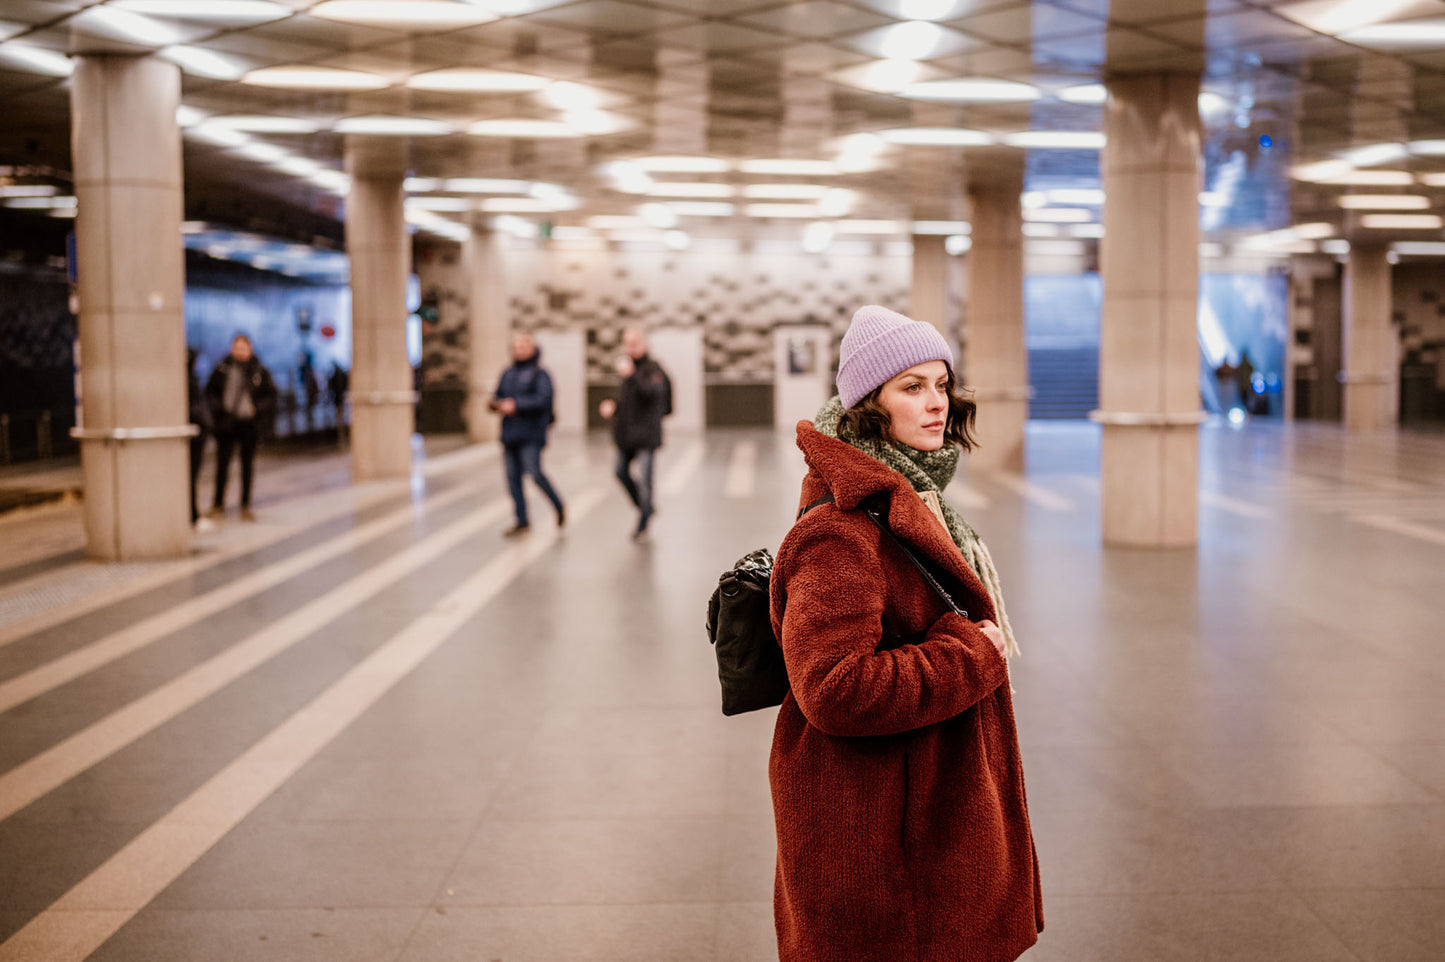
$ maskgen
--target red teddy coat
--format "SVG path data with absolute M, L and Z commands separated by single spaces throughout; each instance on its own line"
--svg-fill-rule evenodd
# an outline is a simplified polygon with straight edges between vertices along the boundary
M 772 576 L 771 614 L 793 688 L 779 712 L 769 764 L 778 842 L 775 912 L 781 962 L 993 962 L 1015 959 L 1036 941 L 1044 920 L 1005 659 L 975 624 L 946 609 L 906 558 L 856 506 L 869 494 L 892 492 L 889 526 L 898 537 L 949 569 L 970 591 L 961 604 L 976 621 L 996 618 L 987 593 L 941 525 L 902 475 L 857 449 L 800 422 L 797 441 L 811 470 L 803 482 L 800 507 L 831 493 L 836 501 L 811 510 L 796 524 L 778 551 Z M 926 632 L 926 639 L 891 650 L 876 651 L 882 638 Z

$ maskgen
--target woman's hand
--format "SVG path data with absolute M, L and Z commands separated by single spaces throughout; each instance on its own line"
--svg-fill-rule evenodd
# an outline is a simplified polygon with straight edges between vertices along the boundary
M 616 408 L 616 402 L 611 399 L 605 399 L 599 403 L 599 412 L 602 418 L 609 419 L 615 414 Z
M 985 620 L 977 623 L 979 627 L 992 643 L 1001 657 L 1006 657 L 1006 641 L 1000 628 L 992 620 Z

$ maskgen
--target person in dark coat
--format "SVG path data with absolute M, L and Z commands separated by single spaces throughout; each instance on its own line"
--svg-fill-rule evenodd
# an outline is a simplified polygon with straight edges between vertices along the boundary
M 614 439 L 618 449 L 616 476 L 640 513 L 634 537 L 643 536 L 655 511 L 653 478 L 656 451 L 662 444 L 662 419 L 671 413 L 671 382 L 663 368 L 649 356 L 646 338 L 640 330 L 628 329 L 623 333 L 624 356 L 619 358 L 617 370 L 622 379 L 618 398 L 605 400 L 599 405 L 602 416 L 613 420 Z
M 260 424 L 267 422 L 275 413 L 277 393 L 270 373 L 255 356 L 250 338 L 242 333 L 234 337 L 230 353 L 214 369 L 207 383 L 206 392 L 217 444 L 217 469 L 214 502 L 209 517 L 222 517 L 232 454 L 239 448 L 241 477 L 241 519 L 254 522 L 255 517 L 250 507 L 255 456 L 260 434 Z
M 515 506 L 515 524 L 505 532 L 510 538 L 530 530 L 523 483 L 524 476 L 530 476 L 555 509 L 558 527 L 565 524 L 565 505 L 542 470 L 541 458 L 550 426 L 554 420 L 553 407 L 554 399 L 553 384 L 547 371 L 540 366 L 540 352 L 530 334 L 521 334 L 513 338 L 511 348 L 514 363 L 503 373 L 489 406 L 502 414 L 501 435 L 508 486 Z
M 212 421 L 204 392 L 195 369 L 198 354 L 195 349 L 188 348 L 187 358 L 189 423 L 196 427 L 196 433 L 191 436 L 189 448 L 190 460 L 190 509 L 192 525 L 200 527 L 202 520 L 198 508 L 197 490 L 199 474 Z
M 1039 879 L 1012 706 L 1008 658 L 1017 652 L 994 565 L 982 540 L 941 496 L 970 437 L 975 405 L 954 393 L 951 350 L 932 327 L 879 307 L 864 307 L 843 340 L 839 394 L 796 433 L 809 469 L 800 494 L 800 507 L 833 498 L 803 515 L 778 551 L 770 587 L 773 628 L 783 649 L 791 689 L 778 713 L 769 768 L 778 844 L 774 913 L 781 962 L 1011 962 L 1036 942 L 1043 925 Z M 884 505 L 888 529 L 940 572 L 960 613 L 945 605 L 906 556 L 859 509 L 864 502 Z

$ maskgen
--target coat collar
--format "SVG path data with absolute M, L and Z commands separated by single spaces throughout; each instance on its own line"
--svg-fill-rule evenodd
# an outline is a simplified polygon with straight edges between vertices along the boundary
M 972 598 L 956 599 L 974 615 L 994 618 L 988 593 L 951 538 L 904 476 L 846 442 L 817 431 L 809 421 L 800 421 L 797 427 L 797 443 L 810 469 L 803 485 L 800 507 L 831 493 L 838 509 L 852 512 L 865 499 L 885 492 L 890 498 L 889 527 L 902 540 L 913 546 L 956 578 Z

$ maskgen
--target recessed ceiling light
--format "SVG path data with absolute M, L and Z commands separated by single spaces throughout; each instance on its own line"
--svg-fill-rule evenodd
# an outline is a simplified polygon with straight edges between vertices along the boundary
M 74 207 L 78 204 L 75 196 L 23 196 L 7 198 L 4 202 L 4 206 L 11 208 L 24 209 L 50 209 Z
M 914 99 L 961 102 L 1027 102 L 1037 99 L 1040 95 L 1039 89 L 1026 83 L 975 78 L 954 80 L 932 81 L 910 85 L 899 92 L 902 96 Z
M 10 41 L 0 45 L 0 60 L 12 64 L 19 65 L 22 69 L 54 76 L 68 76 L 73 72 L 74 64 L 66 55 L 60 52 L 17 41 Z
M 477 136 L 501 137 L 525 139 L 553 139 L 574 138 L 583 136 L 582 132 L 562 122 L 527 119 L 495 119 L 476 122 L 467 128 L 466 133 Z
M 1339 239 L 1327 240 L 1320 243 L 1319 248 L 1322 253 L 1334 255 L 1344 255 L 1350 253 L 1350 245 L 1347 240 Z
M 666 247 L 671 250 L 683 250 L 689 247 L 691 243 L 691 238 L 686 232 L 674 229 L 665 231 L 663 235 L 663 242 Z
M 390 82 L 387 78 L 367 72 L 325 67 L 288 66 L 264 68 L 252 71 L 241 78 L 244 84 L 283 88 L 329 90 L 360 90 L 377 89 L 388 86 Z
M 58 188 L 52 185 L 0 185 L 0 198 L 19 197 L 49 197 L 58 194 Z
M 901 0 L 899 7 L 899 15 L 908 20 L 941 20 L 950 17 L 960 5 L 958 0 Z
M 1418 176 L 1421 183 L 1427 186 L 1436 187 L 1445 187 L 1445 173 L 1424 173 Z
M 320 164 L 307 158 L 291 156 L 283 159 L 274 165 L 279 171 L 296 176 L 309 177 L 321 170 Z
M 1431 206 L 1429 199 L 1420 195 L 1351 194 L 1339 196 L 1338 201 L 1341 208 L 1363 210 L 1424 210 Z
M 1441 228 L 1445 223 L 1439 215 L 1427 214 L 1367 214 L 1360 217 L 1361 227 L 1372 229 L 1428 230 Z
M 469 3 L 459 3 L 448 0 L 326 0 L 306 10 L 307 15 L 335 21 L 358 24 L 399 27 L 412 26 L 430 27 L 476 25 L 496 20 L 497 16 L 483 7 Z
M 1445 19 L 1429 19 L 1391 23 L 1382 23 L 1347 31 L 1340 34 L 1340 38 L 1351 43 L 1393 45 L 1438 45 L 1445 41 Z
M 1057 224 L 1032 222 L 1024 222 L 1021 229 L 1024 236 L 1036 238 L 1060 237 L 1061 229 Z
M 733 216 L 736 211 L 735 205 L 731 203 L 721 202 L 689 201 L 672 201 L 667 203 L 668 207 L 680 216 L 723 217 Z
M 287 155 L 287 151 L 275 145 L 262 142 L 249 142 L 238 146 L 234 151 L 239 155 L 254 160 L 266 163 L 273 163 L 283 160 Z
M 542 98 L 550 104 L 561 109 L 571 111 L 595 110 L 601 105 L 601 95 L 596 89 L 582 84 L 568 81 L 559 81 L 548 84 L 542 91 Z
M 201 122 L 186 129 L 186 136 L 223 147 L 236 147 L 246 143 L 250 140 L 249 136 L 239 131 L 221 126 L 214 126 L 206 122 Z
M 915 60 L 895 59 L 884 59 L 838 71 L 833 78 L 850 85 L 883 93 L 895 93 L 919 81 L 926 68 Z
M 1287 232 L 1300 239 L 1317 240 L 1333 236 L 1338 231 L 1333 225 L 1323 222 L 1311 222 L 1292 226 Z
M 952 256 L 958 256 L 970 250 L 972 245 L 972 238 L 961 234 L 948 236 L 945 241 L 945 249 L 948 254 Z
M 467 68 L 451 68 L 423 73 L 412 76 L 405 82 L 409 88 L 438 91 L 494 92 L 523 92 L 541 90 L 550 83 L 546 78 L 523 73 Z
M 494 197 L 481 200 L 481 209 L 486 212 L 499 213 L 545 213 L 555 211 L 555 206 L 547 200 L 530 197 Z
M 1094 212 L 1081 208 L 1053 208 L 1046 207 L 1025 209 L 1022 216 L 1027 221 L 1059 223 L 1081 223 L 1093 220 Z
M 208 126 L 225 128 L 252 133 L 304 134 L 314 132 L 318 129 L 318 125 L 313 121 L 297 117 L 273 115 L 224 115 L 211 117 L 205 121 Z
M 1058 90 L 1057 95 L 1059 99 L 1069 103 L 1088 105 L 1100 105 L 1106 103 L 1108 98 L 1107 88 L 1102 84 L 1085 84 Z
M 583 134 L 598 136 L 615 133 L 628 129 L 632 126 L 630 122 L 615 114 L 596 109 L 571 110 L 563 115 L 563 122 Z
M 1351 149 L 1341 155 L 1344 161 L 1356 167 L 1365 167 L 1394 162 L 1408 157 L 1407 147 L 1399 143 L 1379 143 Z
M 399 136 L 432 136 L 448 134 L 454 131 L 451 125 L 441 121 L 412 117 L 382 116 L 363 116 L 342 119 L 335 125 L 336 133 L 347 134 L 392 135 Z
M 719 173 L 726 172 L 732 168 L 728 161 L 718 158 L 695 156 L 681 156 L 669 155 L 637 158 L 629 162 L 644 172 L 669 173 Z
M 992 135 L 982 131 L 959 128 L 943 127 L 915 127 L 911 128 L 896 128 L 880 131 L 879 135 L 889 143 L 904 145 L 937 146 L 980 146 L 994 144 L 996 139 Z
M 322 169 L 308 176 L 311 182 L 335 193 L 344 194 L 348 192 L 350 187 L 350 177 L 342 171 L 329 169 Z
M 817 219 L 821 213 L 817 205 L 807 204 L 775 204 L 766 203 L 746 205 L 744 212 L 748 217 L 767 218 L 802 218 Z
M 445 180 L 443 189 L 449 192 L 464 193 L 487 193 L 502 194 L 515 193 L 519 194 L 527 193 L 531 186 L 530 181 L 511 179 L 477 178 L 450 178 Z
M 408 197 L 405 202 L 407 208 L 422 210 L 462 212 L 470 210 L 473 205 L 473 201 L 466 198 L 428 196 L 430 197 Z
M 1058 205 L 1102 206 L 1105 201 L 1105 192 L 1101 189 L 1076 188 L 1074 189 L 1052 189 L 1045 192 L 1048 203 Z
M 830 245 L 836 233 L 832 223 L 825 221 L 817 221 L 807 226 L 803 233 L 801 244 L 804 251 L 810 253 L 821 253 Z
M 596 215 L 589 218 L 587 222 L 589 227 L 595 230 L 618 230 L 641 229 L 647 226 L 641 217 L 633 215 Z
M 245 64 L 202 47 L 187 45 L 175 45 L 164 48 L 159 52 L 160 56 L 175 63 L 188 73 L 199 76 L 217 79 L 234 80 L 244 75 L 248 68 Z
M 964 221 L 923 220 L 914 222 L 912 226 L 912 233 L 919 235 L 940 235 L 967 234 L 971 232 L 971 224 Z
M 112 37 L 147 46 L 159 46 L 181 42 L 184 38 L 174 26 L 144 15 L 110 5 L 99 5 L 90 7 L 73 17 L 70 22 L 86 31 Z
M 183 128 L 193 126 L 201 122 L 208 116 L 204 111 L 182 104 L 177 107 L 176 114 L 177 125 Z
M 1413 174 L 1407 171 L 1352 170 L 1346 173 L 1325 179 L 1322 183 L 1345 186 L 1408 186 L 1414 183 L 1415 179 Z
M 736 189 L 729 184 L 702 182 L 655 182 L 645 192 L 651 196 L 668 197 L 721 198 L 734 196 Z
M 663 203 L 646 203 L 639 208 L 639 214 L 648 225 L 659 229 L 669 229 L 675 227 L 678 222 L 678 215 L 673 209 Z
M 1413 0 L 1337 0 L 1330 4 L 1306 4 L 1300 12 L 1291 12 L 1290 18 L 1322 33 L 1334 35 L 1353 31 L 1389 20 L 1413 6 Z
M 1007 135 L 1006 142 L 1011 146 L 1029 149 L 1070 149 L 1093 150 L 1101 149 L 1105 143 L 1105 135 L 1100 132 L 1078 131 L 1024 131 Z
M 1445 155 L 1445 140 L 1437 139 L 1435 140 L 1422 140 L 1410 142 L 1407 147 L 1411 154 L 1423 156 L 1430 156 Z
M 871 235 L 888 235 L 902 233 L 906 227 L 904 222 L 889 220 L 838 220 L 833 222 L 834 230 L 840 234 Z
M 789 200 L 819 200 L 831 189 L 823 185 L 805 184 L 784 184 L 752 184 L 744 188 L 744 196 L 756 199 Z
M 1399 254 L 1409 256 L 1440 256 L 1445 255 L 1445 242 L 1411 241 L 1402 241 L 1393 243 L 1392 248 Z
M 801 159 L 758 159 L 743 161 L 740 165 L 740 170 L 746 174 L 769 175 L 831 176 L 839 173 L 836 165 L 830 161 Z
M 290 16 L 293 10 L 285 5 L 267 0 L 112 0 L 110 6 L 140 14 L 171 19 L 260 23 Z
M 879 29 L 880 52 L 885 59 L 920 60 L 933 56 L 946 35 L 944 29 L 937 24 L 924 20 L 913 20 L 899 23 Z

